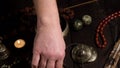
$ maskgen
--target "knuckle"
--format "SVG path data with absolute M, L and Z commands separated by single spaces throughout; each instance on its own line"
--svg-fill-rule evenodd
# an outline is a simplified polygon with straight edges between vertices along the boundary
M 52 59 L 61 58 L 61 59 L 65 57 L 65 52 L 60 51 L 60 52 L 55 51 L 53 52 L 48 52 L 44 53 L 45 56 Z
M 55 58 L 64 58 L 65 54 L 61 52 L 59 53 L 55 53 L 57 54 L 53 53 L 51 54 L 50 57 Z
M 31 66 L 32 64 L 32 68 L 37 68 L 38 66 L 36 64 L 32 63 Z
M 64 58 L 65 57 L 65 53 L 60 53 L 59 56 L 60 58 Z
M 41 68 L 45 68 L 46 63 L 45 65 L 45 63 L 41 63 L 40 66 Z
M 33 50 L 33 54 L 39 55 L 38 54 L 41 52 L 38 50 Z

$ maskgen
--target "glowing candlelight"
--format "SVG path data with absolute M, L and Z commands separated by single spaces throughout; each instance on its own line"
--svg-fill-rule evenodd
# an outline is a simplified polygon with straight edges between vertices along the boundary
M 17 39 L 14 43 L 14 46 L 17 48 L 21 48 L 25 46 L 25 40 L 21 39 Z

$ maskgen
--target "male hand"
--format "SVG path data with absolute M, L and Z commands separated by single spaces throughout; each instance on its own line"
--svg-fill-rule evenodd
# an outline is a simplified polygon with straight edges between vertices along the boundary
M 65 55 L 65 44 L 62 34 L 62 32 L 61 32 L 55 28 L 53 29 L 54 28 L 42 27 L 41 28 L 38 32 L 37 30 L 36 36 L 34 42 L 33 55 L 32 64 L 32 68 L 63 68 L 63 62 Z

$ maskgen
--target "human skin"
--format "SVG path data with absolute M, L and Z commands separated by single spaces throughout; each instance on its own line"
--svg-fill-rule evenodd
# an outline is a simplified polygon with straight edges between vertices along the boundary
M 63 62 L 65 55 L 65 42 L 63 37 L 62 32 L 60 25 L 59 15 L 57 5 L 56 0 L 33 0 L 36 11 L 37 17 L 37 26 L 36 35 L 34 40 L 33 53 L 32 64 L 32 68 L 63 68 Z

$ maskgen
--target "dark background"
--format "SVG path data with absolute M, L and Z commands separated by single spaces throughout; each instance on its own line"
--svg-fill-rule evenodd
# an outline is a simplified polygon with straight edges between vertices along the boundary
M 2 66 L 4 64 L 9 65 L 13 64 L 12 66 L 14 68 L 21 68 L 21 66 L 25 68 L 29 68 L 30 67 L 32 52 L 33 41 L 35 33 L 36 21 L 36 15 L 32 11 L 34 6 L 32 0 L 1 0 L 0 5 L 0 34 L 3 38 L 3 42 L 9 50 L 10 50 L 11 54 L 10 58 L 1 63 Z M 87 14 L 91 16 L 93 20 L 92 19 L 92 24 L 88 26 L 83 26 L 83 28 L 82 29 L 78 31 L 74 31 L 72 27 L 70 27 L 69 33 L 67 37 L 65 38 L 67 47 L 75 43 L 83 43 L 93 47 L 97 50 L 98 55 L 97 60 L 91 63 L 86 63 L 81 65 L 82 64 L 78 64 L 72 61 L 72 58 L 71 60 L 69 49 L 66 49 L 66 53 L 65 62 L 64 64 L 66 68 L 79 68 L 80 65 L 82 67 L 80 68 L 103 68 L 104 65 L 111 50 L 112 50 L 113 46 L 118 39 L 119 37 L 119 26 L 120 18 L 118 17 L 110 22 L 105 28 L 104 33 L 108 43 L 107 47 L 102 49 L 97 47 L 95 40 L 95 36 L 97 27 L 102 20 L 109 15 L 120 10 L 120 0 L 98 0 L 98 1 L 93 3 L 80 6 L 70 9 L 73 10 L 75 14 L 73 19 L 69 20 L 67 20 L 67 22 L 72 23 L 77 19 L 81 19 L 83 15 L 85 15 Z M 64 8 L 81 3 L 86 2 L 91 0 L 59 0 L 57 1 L 58 5 L 58 9 L 60 8 Z M 25 47 L 21 49 L 16 49 L 13 45 L 14 41 L 19 38 L 22 38 L 26 40 L 27 43 Z M 120 68 L 119 63 L 118 64 L 118 68 Z M 15 60 L 16 64 L 14 64 L 13 63 Z M 26 8 L 28 8 L 29 11 L 28 12 Z M 69 26 L 72 26 L 70 23 Z

